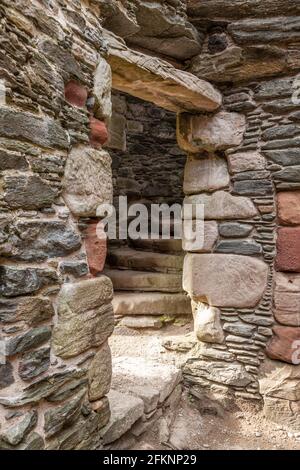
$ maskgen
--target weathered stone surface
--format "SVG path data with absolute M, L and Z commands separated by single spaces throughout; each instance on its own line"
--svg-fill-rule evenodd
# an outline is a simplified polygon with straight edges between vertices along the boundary
M 271 195 L 273 191 L 273 186 L 271 181 L 266 179 L 261 179 L 257 180 L 249 180 L 235 181 L 233 187 L 233 192 L 238 195 L 257 196 Z
M 173 274 L 165 273 L 128 270 L 106 269 L 105 273 L 112 281 L 115 290 L 124 290 L 128 291 L 132 290 L 136 291 L 173 292 L 178 292 L 182 291 L 182 283 L 181 274 Z
M 268 43 L 292 42 L 300 39 L 299 25 L 300 17 L 295 17 L 293 14 L 293 17 L 286 17 L 283 24 L 281 17 L 275 18 L 254 18 L 244 19 L 230 24 L 228 30 L 237 44 Z
M 229 166 L 229 170 L 233 173 L 236 173 L 248 171 L 264 170 L 266 165 L 265 157 L 258 152 L 252 151 L 248 151 L 246 152 L 240 152 L 228 155 L 227 157 Z
M 135 34 L 128 37 L 129 43 L 179 60 L 186 60 L 197 54 L 200 50 L 203 37 L 192 24 L 188 22 L 185 10 L 185 2 L 165 2 L 161 0 L 157 2 L 150 1 L 141 1 L 135 2 L 136 10 L 135 14 L 137 22 L 140 28 Z M 118 31 L 113 31 L 118 34 Z
M 107 142 L 108 138 L 108 133 L 107 128 L 105 122 L 102 121 L 93 117 L 90 117 L 90 128 L 89 141 L 91 146 L 96 149 L 101 149 L 102 146 Z
M 30 326 L 35 326 L 42 322 L 51 318 L 54 314 L 53 305 L 47 297 L 43 297 L 22 297 L 15 299 L 10 299 L 0 300 L 0 321 L 4 323 L 13 323 L 19 321 L 23 321 Z
M 240 387 L 249 385 L 253 381 L 253 377 L 248 373 L 242 365 L 233 363 L 231 364 L 215 361 L 208 361 L 196 359 L 188 359 L 188 360 L 183 369 L 184 376 L 193 376 L 196 382 L 198 377 L 227 385 Z
M 249 224 L 243 224 L 236 222 L 224 222 L 226 223 L 221 223 L 219 226 L 219 232 L 222 237 L 231 238 L 235 238 L 246 237 L 250 234 L 253 229 L 253 226 Z
M 0 439 L 9 444 L 15 446 L 19 444 L 29 432 L 33 429 L 37 422 L 37 410 L 33 410 L 27 413 L 26 413 L 24 417 L 16 424 L 1 433 Z
M 46 437 L 50 437 L 57 433 L 65 427 L 73 423 L 79 415 L 83 397 L 85 393 L 85 391 L 68 402 L 60 406 L 58 406 L 45 412 L 44 419 L 44 430 L 46 434 Z
M 226 307 L 254 307 L 259 301 L 262 296 L 267 284 L 268 266 L 261 260 L 245 256 L 216 254 L 189 254 L 185 256 L 183 279 L 183 284 L 184 288 L 194 300 L 203 301 L 213 306 Z
M 100 3 L 101 15 L 103 18 L 103 23 L 106 28 L 124 38 L 130 36 L 139 31 L 140 27 L 137 22 L 135 14 L 136 7 L 133 3 L 130 8 L 126 8 L 126 4 L 119 0 L 112 0 L 108 2 L 105 0 L 99 0 L 98 3 Z
M 56 271 L 52 269 L 42 268 L 18 268 L 14 266 L 0 266 L 0 293 L 5 297 L 12 297 L 36 292 L 46 285 L 57 283 L 58 279 Z
M 225 159 L 214 156 L 204 157 L 205 158 L 189 156 L 185 167 L 184 178 L 184 194 L 193 194 L 208 191 L 208 192 L 223 188 L 228 186 L 230 180 Z
M 101 58 L 97 66 L 94 76 L 94 84 L 93 95 L 95 99 L 94 114 L 96 118 L 101 119 L 107 120 L 111 117 L 112 111 L 111 96 L 112 78 L 111 69 L 109 65 L 105 59 Z
M 14 383 L 13 371 L 13 367 L 12 366 L 7 360 L 5 364 L 0 364 L 0 390 L 5 388 Z
M 276 268 L 279 271 L 287 271 L 300 272 L 300 227 L 279 227 L 277 234 L 277 245 Z
M 25 156 L 21 155 L 17 153 L 9 152 L 2 149 L 0 151 L 0 171 L 15 169 L 19 170 L 23 170 L 28 169 L 28 163 L 26 160 Z
M 88 263 L 84 260 L 63 260 L 59 265 L 59 269 L 62 274 L 69 274 L 74 276 L 75 277 L 79 277 L 87 275 L 89 271 Z
M 45 446 L 44 440 L 41 435 L 35 432 L 32 432 L 26 437 L 24 441 L 19 448 L 21 450 L 44 450 Z
M 194 320 L 194 331 L 197 337 L 201 341 L 211 343 L 222 343 L 224 340 L 224 335 L 220 319 L 220 310 L 202 303 L 198 303 L 194 308 L 193 314 Z
M 124 316 L 119 324 L 128 328 L 139 329 L 149 328 L 152 329 L 158 329 L 162 328 L 163 324 L 160 318 L 156 316 L 148 316 L 150 315 L 144 316 L 141 315 L 137 316 Z
M 300 401 L 300 365 L 289 365 L 279 362 L 269 361 L 264 365 L 264 369 L 261 373 L 261 377 L 259 381 L 260 389 L 260 393 L 265 397 L 281 398 L 282 399 L 294 401 Z
M 50 348 L 46 347 L 22 355 L 22 357 L 19 363 L 18 373 L 22 380 L 29 380 L 39 375 L 49 369 L 50 363 Z
M 224 323 L 223 328 L 226 333 L 228 333 L 244 337 L 252 337 L 253 333 L 255 332 L 256 328 L 255 326 L 246 325 L 242 323 L 235 322 L 233 323 Z
M 128 292 L 122 293 L 116 292 L 112 301 L 112 303 L 115 315 L 171 315 L 182 315 L 191 314 L 191 304 L 190 300 L 186 295 L 182 294 L 154 293 L 132 293 Z
M 281 425 L 287 426 L 289 430 L 300 431 L 300 401 L 290 401 L 288 400 L 270 397 L 264 397 L 264 413 L 266 418 L 271 421 Z
M 65 98 L 68 103 L 77 107 L 84 107 L 86 103 L 88 94 L 87 91 L 86 87 L 75 81 L 72 80 L 66 84 L 65 89 Z
M 234 354 L 225 350 L 217 349 L 215 349 L 212 345 L 205 343 L 199 343 L 198 341 L 195 355 L 196 357 L 202 359 L 206 360 L 211 359 L 216 360 L 220 360 L 228 362 L 234 362 L 235 358 Z
M 108 395 L 111 412 L 111 417 L 109 423 L 105 426 L 101 432 L 104 444 L 108 444 L 113 442 L 120 438 L 125 432 L 129 430 L 136 421 L 143 415 L 144 409 L 144 403 L 140 398 L 130 395 L 111 390 Z
M 97 352 L 92 361 L 89 367 L 88 377 L 89 379 L 89 400 L 92 401 L 98 400 L 108 393 L 110 388 L 111 379 L 112 371 L 112 363 L 111 352 L 109 347 L 106 342 Z
M 18 208 L 33 210 L 39 209 L 45 207 L 51 206 L 55 199 L 57 194 L 48 183 L 41 179 L 38 175 L 24 174 L 15 175 L 7 174 L 2 177 L 1 192 L 3 192 L 3 197 L 9 208 L 14 209 L 20 209 Z
M 81 237 L 72 225 L 58 220 L 26 220 L 22 219 L 16 223 L 12 237 L 11 243 L 13 247 L 11 255 L 14 259 L 18 259 L 26 261 L 39 261 L 44 260 L 50 257 L 59 257 L 66 256 L 72 252 L 80 248 L 81 244 Z
M 233 196 L 227 192 L 223 191 L 218 191 L 210 195 L 197 195 L 186 197 L 183 204 L 204 204 L 204 213 L 205 219 L 215 219 L 219 220 L 226 219 L 245 219 L 257 215 L 257 211 L 253 203 L 249 198 Z
M 296 165 L 298 166 L 290 166 L 283 169 L 274 173 L 274 179 L 277 181 L 281 182 L 285 182 L 285 187 L 289 187 L 289 183 L 291 189 L 295 187 L 300 187 L 300 165 Z M 297 185 L 294 183 L 298 183 Z
M 264 82 L 260 83 L 258 87 L 255 92 L 255 99 L 262 100 L 274 98 L 281 98 L 285 96 L 291 96 L 292 92 L 293 78 L 287 77 L 288 78 L 277 78 Z
M 121 248 L 123 247 L 110 250 L 108 258 L 108 264 L 111 266 L 115 266 L 119 268 L 138 269 L 147 271 L 170 272 L 179 272 L 182 270 L 183 260 L 183 255 L 170 254 L 166 253 L 159 253 L 140 251 L 129 248 Z
M 106 151 L 93 149 L 84 146 L 80 146 L 72 149 L 69 155 L 65 169 L 64 188 L 63 198 L 73 214 L 79 216 L 95 216 L 97 208 L 100 204 L 112 202 L 112 186 L 111 159 L 109 155 Z
M 274 316 L 279 323 L 289 326 L 300 326 L 300 275 L 296 274 L 284 273 L 277 272 L 275 276 L 274 303 L 275 310 L 274 311 Z
M 108 141 L 106 145 L 108 148 L 113 149 L 124 151 L 126 150 L 126 129 L 127 123 L 126 118 L 122 115 L 114 111 L 108 127 L 109 133 L 109 137 Z
M 221 103 L 221 96 L 210 84 L 186 72 L 176 69 L 167 62 L 157 58 L 148 56 L 139 52 L 128 49 L 125 44 L 118 40 L 119 39 L 106 31 L 105 36 L 109 43 L 109 52 L 108 61 L 112 70 L 112 80 L 113 88 L 130 94 L 137 97 L 154 103 L 171 111 L 177 112 L 186 111 L 191 112 L 205 110 L 212 111 L 218 108 Z
M 294 124 L 289 124 L 287 125 L 283 125 L 279 126 L 277 125 L 274 127 L 265 130 L 262 135 L 262 139 L 266 141 L 270 140 L 281 139 L 290 138 L 299 136 L 299 126 Z
M 254 255 L 258 255 L 262 253 L 262 248 L 260 244 L 251 239 L 246 240 L 241 240 L 225 241 L 223 240 L 218 243 L 216 247 L 215 252 L 220 253 L 225 253 L 241 255 L 247 255 L 251 256 Z
M 103 276 L 98 278 L 83 281 L 72 284 L 65 284 L 62 288 L 58 296 L 58 323 L 54 328 L 52 340 L 55 353 L 59 356 L 65 358 L 75 356 L 93 347 L 101 345 L 109 337 L 113 330 L 113 312 L 111 304 L 109 302 L 112 297 L 112 283 L 107 277 Z
M 277 192 L 277 201 L 278 219 L 280 224 L 287 225 L 300 225 L 300 191 L 287 191 L 283 192 Z
M 46 148 L 56 148 L 67 149 L 69 145 L 67 134 L 58 122 L 48 117 L 46 118 L 40 118 L 33 114 L 16 111 L 5 107 L 0 108 L 0 136 L 5 137 L 29 141 Z
M 299 164 L 300 158 L 300 149 L 298 148 L 284 148 L 286 149 L 278 150 L 271 150 L 265 151 L 263 152 L 266 157 L 274 162 L 274 163 L 286 166 Z
M 90 223 L 85 231 L 85 246 L 90 273 L 93 275 L 97 275 L 98 273 L 102 272 L 104 267 L 107 253 L 107 241 L 106 236 L 100 222 Z
M 45 377 L 38 379 L 33 383 L 23 389 L 21 393 L 17 395 L 3 396 L 0 397 L 0 403 L 9 407 L 18 407 L 29 404 L 39 402 L 41 399 L 46 398 L 57 392 L 62 386 L 86 376 L 86 369 L 79 369 L 71 368 L 62 372 L 54 372 Z
M 43 326 L 36 328 L 32 329 L 20 335 L 9 338 L 6 342 L 6 355 L 10 356 L 27 351 L 33 348 L 38 346 L 51 338 L 51 330 L 52 330 L 50 326 Z
M 203 150 L 210 151 L 221 150 L 240 145 L 242 141 L 244 133 L 246 129 L 245 117 L 241 114 L 222 111 L 212 116 L 202 115 L 181 114 L 178 119 L 177 132 L 177 138 L 179 146 L 185 151 L 193 153 L 197 153 Z
M 274 335 L 268 344 L 266 350 L 267 355 L 272 359 L 278 360 L 289 363 L 294 364 L 299 360 L 300 329 L 300 328 L 280 326 L 274 326 L 273 331 Z
M 196 220 L 192 220 L 192 225 L 185 226 L 184 229 L 182 241 L 182 247 L 184 251 L 197 252 L 211 252 L 217 240 L 218 236 L 218 224 L 214 221 L 205 221 L 203 225 L 203 240 L 197 241 L 196 224 Z

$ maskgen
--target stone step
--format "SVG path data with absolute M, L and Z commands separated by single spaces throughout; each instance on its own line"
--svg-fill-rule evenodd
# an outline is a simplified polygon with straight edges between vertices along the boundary
M 166 292 L 182 292 L 182 274 L 176 274 L 156 273 L 140 271 L 128 270 L 106 269 L 104 274 L 111 279 L 115 290 L 137 291 Z
M 165 272 L 181 272 L 183 265 L 183 255 L 168 254 L 164 253 L 138 251 L 130 248 L 120 248 L 118 249 L 114 249 L 109 252 L 107 260 L 108 264 L 115 267 L 137 270 Z
M 171 253 L 183 252 L 182 245 L 182 239 L 176 239 L 170 238 L 172 239 L 146 239 L 130 240 L 130 243 L 134 248 L 142 250 L 150 251 L 154 252 Z
M 172 294 L 166 293 L 143 293 L 121 292 L 115 292 L 114 297 L 112 302 L 115 315 L 133 316 L 140 315 L 145 316 L 149 315 L 153 316 L 158 315 L 191 315 L 191 301 L 185 294 L 177 293 Z

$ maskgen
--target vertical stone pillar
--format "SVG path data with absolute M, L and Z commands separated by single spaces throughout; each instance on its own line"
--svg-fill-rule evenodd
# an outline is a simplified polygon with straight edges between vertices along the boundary
M 262 350 L 271 332 L 268 326 L 273 322 L 265 315 L 264 305 L 271 297 L 271 288 L 268 263 L 258 236 L 258 228 L 264 221 L 258 207 L 258 199 L 245 192 L 239 190 L 238 166 L 244 165 L 243 171 L 247 171 L 247 163 L 264 166 L 264 158 L 256 152 L 238 152 L 246 129 L 245 117 L 241 114 L 222 111 L 214 115 L 194 115 L 182 114 L 178 116 L 178 143 L 188 154 L 184 179 L 185 204 L 204 204 L 204 241 L 203 246 L 196 247 L 187 240 L 183 240 L 183 247 L 187 252 L 184 263 L 183 286 L 191 298 L 193 303 L 195 333 L 199 341 L 198 353 L 188 360 L 184 368 L 184 374 L 193 394 L 197 397 L 206 397 L 220 400 L 224 405 L 228 399 L 240 397 L 250 399 L 260 399 L 257 377 L 261 361 L 264 357 Z

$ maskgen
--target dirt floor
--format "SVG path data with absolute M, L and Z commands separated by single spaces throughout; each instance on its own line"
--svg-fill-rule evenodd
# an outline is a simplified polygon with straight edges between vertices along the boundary
M 158 450 L 164 449 L 187 450 L 300 450 L 300 432 L 296 433 L 290 433 L 285 430 L 281 426 L 268 422 L 264 419 L 262 411 L 258 411 L 257 407 L 244 404 L 240 405 L 240 409 L 227 413 L 222 417 L 206 415 L 201 415 L 194 404 L 185 393 L 180 404 L 176 417 L 172 426 L 168 445 L 163 445 L 160 441 L 160 423 L 158 422 L 152 430 L 142 435 L 138 443 L 132 446 L 131 449 Z

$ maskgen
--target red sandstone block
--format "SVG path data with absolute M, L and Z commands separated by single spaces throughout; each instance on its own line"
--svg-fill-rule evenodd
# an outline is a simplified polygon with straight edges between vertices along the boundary
M 278 360 L 296 365 L 296 361 L 300 360 L 300 328 L 278 326 L 274 326 L 273 331 L 274 335 L 270 341 L 267 345 L 266 352 L 268 356 L 272 359 Z
M 100 232 L 104 233 L 101 229 L 101 225 L 98 225 L 98 222 L 91 222 L 88 226 L 85 232 L 85 246 L 90 273 L 94 276 L 103 271 L 105 263 L 107 252 L 107 238 L 99 238 Z
M 104 122 L 97 119 L 93 117 L 90 117 L 90 136 L 89 134 L 90 145 L 95 148 L 99 148 L 103 145 L 105 144 L 108 139 L 108 133 L 106 125 Z
M 87 99 L 88 93 L 86 87 L 74 81 L 71 81 L 66 84 L 65 89 L 65 100 L 70 104 L 80 108 L 85 107 Z
M 279 223 L 285 225 L 300 225 L 300 191 L 287 191 L 285 192 L 279 192 L 277 196 L 278 210 L 278 215 Z
M 279 271 L 283 271 L 300 272 L 300 227 L 282 227 L 278 229 L 277 246 L 276 269 Z

